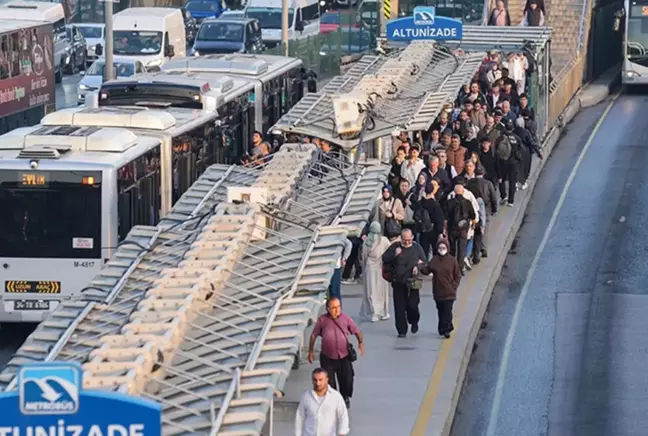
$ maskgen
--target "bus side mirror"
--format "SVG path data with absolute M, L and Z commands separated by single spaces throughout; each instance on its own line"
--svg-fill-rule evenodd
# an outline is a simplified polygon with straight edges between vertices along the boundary
M 303 32 L 304 30 L 304 25 L 303 21 L 300 20 L 295 23 L 295 30 L 299 32 Z
M 101 44 L 96 44 L 95 49 L 95 53 L 97 56 L 101 56 L 103 53 L 103 48 Z
M 167 45 L 165 48 L 165 57 L 174 57 L 175 55 L 174 45 Z

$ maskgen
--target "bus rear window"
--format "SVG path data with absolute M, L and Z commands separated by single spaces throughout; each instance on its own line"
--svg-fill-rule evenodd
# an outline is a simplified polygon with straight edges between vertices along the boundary
M 0 204 L 2 208 L 0 215 L 0 257 L 34 258 L 101 259 L 101 172 L 29 171 L 0 170 Z

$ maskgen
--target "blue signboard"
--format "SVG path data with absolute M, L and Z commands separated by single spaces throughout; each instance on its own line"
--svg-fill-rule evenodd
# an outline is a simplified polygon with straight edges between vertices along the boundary
M 21 366 L 18 375 L 18 390 L 0 393 L 0 435 L 15 436 L 37 435 L 76 436 L 161 436 L 161 408 L 157 403 L 140 398 L 111 392 L 83 390 L 81 367 L 75 363 L 61 363 L 44 362 Z
M 435 8 L 430 6 L 422 6 L 420 7 L 414 7 L 414 16 L 395 19 L 388 21 L 386 25 L 386 29 L 387 39 L 393 41 L 434 40 L 461 40 L 462 36 L 462 21 L 450 18 L 435 16 Z

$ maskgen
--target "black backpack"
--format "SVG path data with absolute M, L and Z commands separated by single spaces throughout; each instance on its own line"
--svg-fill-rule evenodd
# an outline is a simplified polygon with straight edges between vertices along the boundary
M 414 212 L 414 216 L 413 216 L 416 226 L 417 231 L 423 233 L 430 232 L 434 230 L 434 224 L 431 219 L 430 215 L 427 209 L 420 205 Z
M 456 205 L 453 212 L 454 225 L 456 226 L 456 230 L 460 230 L 462 231 L 468 228 L 469 224 L 468 220 L 464 211 L 464 206 L 463 208 L 464 203 L 457 197 L 455 197 Z

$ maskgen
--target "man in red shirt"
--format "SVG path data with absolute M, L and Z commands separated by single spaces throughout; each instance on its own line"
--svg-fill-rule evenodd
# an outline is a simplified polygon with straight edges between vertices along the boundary
M 314 360 L 314 347 L 317 337 L 322 337 L 320 360 L 320 366 L 328 372 L 330 386 L 337 391 L 336 382 L 340 386 L 339 391 L 348 407 L 350 407 L 350 399 L 353 393 L 353 361 L 350 353 L 352 349 L 348 335 L 352 334 L 357 337 L 360 354 L 364 356 L 365 352 L 362 333 L 352 318 L 342 312 L 340 299 L 334 297 L 327 300 L 327 313 L 320 316 L 310 337 L 308 359 L 311 364 Z

